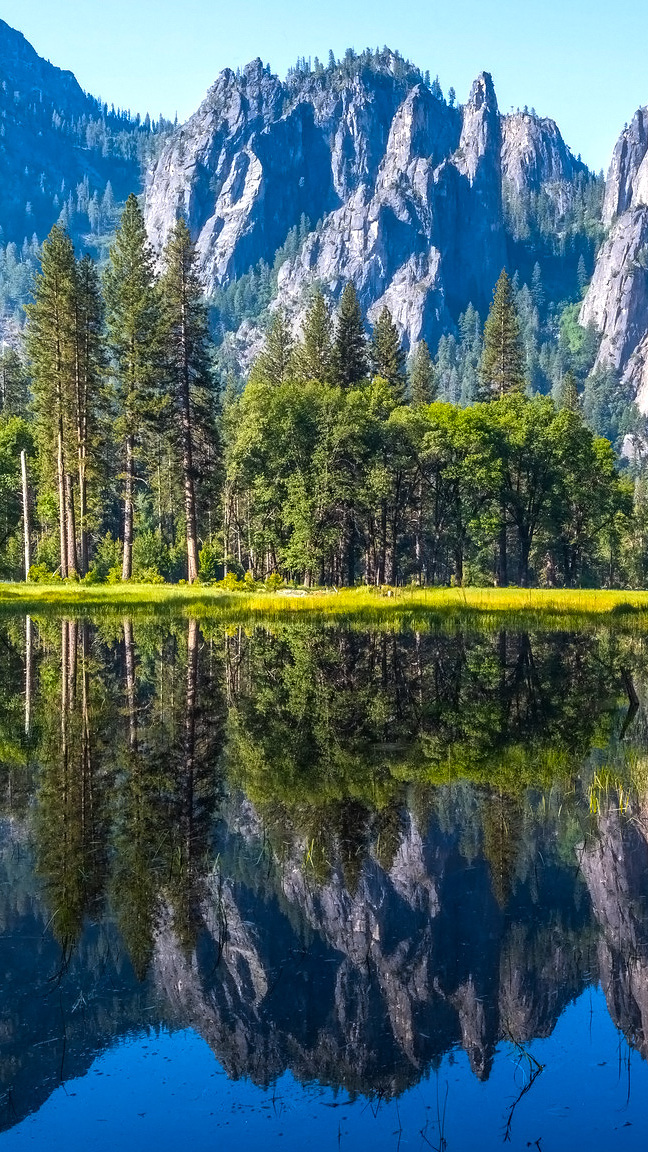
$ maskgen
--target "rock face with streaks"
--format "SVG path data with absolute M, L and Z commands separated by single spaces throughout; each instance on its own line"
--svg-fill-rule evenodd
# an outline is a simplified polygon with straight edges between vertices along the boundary
M 371 319 L 387 303 L 408 345 L 423 337 L 432 343 L 470 302 L 485 310 L 507 255 L 501 187 L 505 180 L 520 194 L 548 187 L 568 201 L 570 181 L 582 166 L 568 151 L 554 122 L 525 114 L 501 117 L 491 77 L 485 72 L 478 77 L 463 108 L 451 107 L 402 59 L 386 54 L 378 65 L 345 71 L 296 74 L 283 84 L 256 59 L 237 77 L 230 70 L 222 73 L 198 111 L 171 139 L 147 179 L 146 222 L 156 248 L 160 249 L 179 212 L 185 214 L 197 244 L 206 290 L 230 283 L 262 261 L 270 264 L 290 231 L 306 218 L 310 226 L 299 251 L 280 267 L 277 298 L 295 318 L 302 314 L 310 287 L 317 282 L 337 301 L 345 282 L 352 280 Z
M 643 410 L 648 410 L 648 106 L 637 112 L 630 126 L 623 131 L 615 148 L 607 179 L 603 214 L 604 222 L 610 226 L 610 232 L 599 253 L 593 278 L 580 313 L 581 325 L 593 324 L 603 335 L 597 362 L 598 368 L 611 368 L 632 387 Z

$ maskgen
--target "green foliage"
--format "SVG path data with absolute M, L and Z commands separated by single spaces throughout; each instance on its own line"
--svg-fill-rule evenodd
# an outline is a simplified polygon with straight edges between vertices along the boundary
M 503 270 L 495 287 L 492 304 L 484 329 L 484 345 L 480 368 L 481 382 L 484 396 L 501 398 L 512 391 L 523 389 L 525 383 L 519 323 L 512 284 L 507 272 Z
M 430 404 L 436 397 L 436 380 L 434 367 L 427 344 L 423 339 L 417 343 L 415 352 L 411 360 L 409 375 L 409 381 L 410 399 L 412 404 Z
M 401 344 L 399 334 L 388 308 L 384 306 L 374 326 L 370 343 L 369 352 L 372 370 L 375 375 L 387 380 L 394 389 L 398 400 L 404 400 L 405 396 L 406 381 L 405 356 Z
M 98 583 L 111 582 L 111 578 L 116 572 L 120 578 L 123 558 L 123 546 L 120 540 L 115 538 L 108 532 L 98 542 L 95 549 L 93 561 L 86 577 L 86 583 Z
M 222 557 L 219 553 L 218 549 L 210 542 L 205 542 L 199 552 L 199 578 L 201 583 L 208 584 L 214 583 L 219 577 L 219 572 L 223 566 Z
M 293 376 L 294 356 L 294 344 L 289 325 L 283 310 L 278 309 L 273 315 L 264 345 L 263 350 L 256 360 L 252 370 L 252 377 L 272 385 L 282 384 Z
M 133 546 L 133 578 L 142 581 L 149 577 L 151 573 L 158 575 L 163 581 L 169 570 L 170 562 L 169 550 L 159 533 L 149 530 L 143 530 L 136 535 Z
M 368 374 L 368 362 L 366 334 L 358 297 L 353 284 L 347 283 L 343 291 L 337 315 L 333 356 L 335 381 L 343 387 L 349 387 L 366 378 Z
M 328 305 L 321 291 L 317 289 L 312 298 L 303 327 L 303 338 L 295 353 L 295 375 L 305 381 L 312 380 L 330 383 L 333 375 L 332 323 Z

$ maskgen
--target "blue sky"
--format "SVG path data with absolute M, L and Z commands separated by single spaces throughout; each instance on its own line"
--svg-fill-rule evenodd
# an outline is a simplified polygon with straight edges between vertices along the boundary
M 532 5 L 526 0 L 339 0 L 229 0 L 0 0 L 0 17 L 23 32 L 42 56 L 73 71 L 84 88 L 121 107 L 184 119 L 191 114 L 222 67 L 243 65 L 258 55 L 282 76 L 299 55 L 327 57 L 331 47 L 338 57 L 350 45 L 356 48 L 387 44 L 439 76 L 445 92 L 452 84 L 463 101 L 476 74 L 482 70 L 492 71 L 501 109 L 527 104 L 556 119 L 568 144 L 594 168 L 606 167 L 617 135 L 639 106 L 648 104 L 648 0 L 618 0 L 613 6 L 592 0 L 548 0 Z

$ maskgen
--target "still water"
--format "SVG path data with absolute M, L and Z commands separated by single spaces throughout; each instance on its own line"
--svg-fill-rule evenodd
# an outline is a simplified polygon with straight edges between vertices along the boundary
M 648 645 L 641 635 L 602 631 L 577 634 L 379 630 L 318 626 L 309 621 L 242 628 L 184 618 L 69 620 L 3 617 L 0 632 L 0 1149 L 176 1148 L 385 1149 L 644 1149 L 648 1138 L 648 715 Z

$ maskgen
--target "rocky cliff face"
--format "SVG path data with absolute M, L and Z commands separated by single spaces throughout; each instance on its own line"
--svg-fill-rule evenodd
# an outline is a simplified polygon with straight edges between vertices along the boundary
M 256 60 L 237 78 L 228 70 L 221 75 L 199 110 L 171 140 L 148 178 L 146 197 L 147 223 L 152 240 L 160 249 L 179 211 L 185 214 L 197 243 L 207 291 L 231 282 L 262 260 L 270 263 L 289 231 L 306 216 L 311 228 L 296 255 L 281 266 L 278 279 L 278 298 L 295 317 L 302 312 L 309 287 L 317 281 L 337 300 L 345 282 L 352 279 L 371 318 L 387 303 L 409 345 L 423 337 L 433 342 L 469 302 L 485 309 L 506 257 L 502 204 L 503 178 L 521 193 L 551 186 L 568 196 L 568 185 L 578 167 L 553 123 L 525 114 L 501 117 L 490 75 L 479 76 L 463 109 L 451 107 L 431 90 L 419 73 L 390 56 L 371 68 L 359 66 L 352 75 L 345 71 L 302 74 L 283 84 Z
M 635 391 L 639 405 L 643 411 L 648 411 L 648 107 L 637 112 L 630 126 L 623 131 L 615 148 L 607 179 L 603 214 L 605 223 L 611 226 L 609 235 L 599 253 L 593 278 L 580 312 L 580 322 L 584 325 L 593 324 L 603 335 L 596 366 L 614 369 Z

